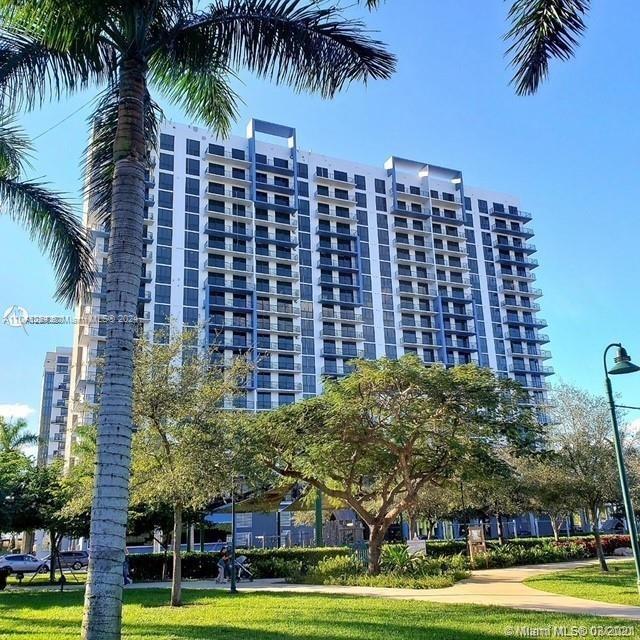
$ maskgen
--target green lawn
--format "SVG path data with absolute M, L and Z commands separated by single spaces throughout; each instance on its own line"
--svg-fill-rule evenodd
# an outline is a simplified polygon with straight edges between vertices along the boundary
M 544 591 L 605 602 L 640 606 L 640 597 L 636 585 L 636 576 L 633 562 L 615 563 L 609 562 L 609 573 L 601 572 L 597 565 L 573 570 L 550 573 L 530 578 L 526 582 L 527 586 Z
M 235 596 L 219 591 L 185 591 L 185 606 L 174 610 L 167 606 L 168 590 L 149 590 L 129 590 L 125 593 L 124 636 L 125 640 L 340 640 L 345 639 L 374 640 L 489 640 L 511 636 L 513 627 L 545 628 L 552 626 L 631 625 L 629 621 L 539 613 L 529 613 L 501 608 L 460 605 L 450 606 L 412 601 L 397 601 L 379 598 L 253 593 L 241 593 Z M 77 640 L 82 609 L 82 592 L 63 593 L 7 592 L 0 594 L 0 639 L 5 640 Z

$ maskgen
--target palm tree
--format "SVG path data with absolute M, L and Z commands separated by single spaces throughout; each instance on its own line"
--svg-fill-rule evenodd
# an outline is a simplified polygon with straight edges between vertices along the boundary
M 37 443 L 38 439 L 37 435 L 26 431 L 28 425 L 24 419 L 18 419 L 14 421 L 7 421 L 4 417 L 0 416 L 0 454 L 13 453 L 11 454 L 20 453 L 23 448 Z
M 12 106 L 35 107 L 45 99 L 97 85 L 105 89 L 95 114 L 100 129 L 87 156 L 87 192 L 102 215 L 109 211 L 111 234 L 106 286 L 108 316 L 135 317 L 142 260 L 145 177 L 156 109 L 148 89 L 154 86 L 170 101 L 181 106 L 187 114 L 226 135 L 236 112 L 236 96 L 227 83 L 243 67 L 264 78 L 292 86 L 297 91 L 312 91 L 329 98 L 351 82 L 390 77 L 396 62 L 380 43 L 368 37 L 361 22 L 343 18 L 338 7 L 311 0 L 307 6 L 299 0 L 215 0 L 206 8 L 191 0 L 0 0 L 4 31 L 0 36 L 0 85 Z M 98 454 L 91 525 L 91 556 L 85 599 L 83 638 L 92 640 L 120 638 L 122 583 L 131 453 L 134 322 L 108 324 L 97 441 Z
M 518 95 L 534 94 L 548 75 L 550 61 L 554 59 L 567 60 L 572 57 L 578 44 L 578 40 L 585 30 L 584 19 L 590 8 L 590 0 L 516 0 L 511 7 L 508 17 L 512 26 L 504 38 L 513 41 L 506 53 L 511 56 L 511 65 L 516 68 L 512 80 Z
M 22 180 L 21 176 L 28 165 L 28 156 L 32 148 L 30 142 L 16 125 L 12 116 L 0 113 L 0 194 L 1 212 L 26 227 L 32 237 L 50 257 L 53 263 L 57 281 L 56 298 L 68 304 L 78 301 L 82 294 L 90 289 L 94 281 L 94 269 L 90 243 L 83 227 L 70 206 L 60 195 L 47 189 L 45 184 L 31 180 Z

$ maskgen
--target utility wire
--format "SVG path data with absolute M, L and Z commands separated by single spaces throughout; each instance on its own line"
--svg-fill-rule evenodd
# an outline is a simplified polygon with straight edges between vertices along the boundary
M 50 132 L 65 122 L 96 100 L 98 96 L 93 96 L 91 99 L 79 107 L 71 113 L 58 122 L 54 124 L 39 134 L 32 138 L 32 142 L 42 137 Z

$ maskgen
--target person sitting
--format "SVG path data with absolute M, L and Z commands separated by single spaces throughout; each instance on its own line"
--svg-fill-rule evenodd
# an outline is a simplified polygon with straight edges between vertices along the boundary
M 221 552 L 221 554 L 217 564 L 218 568 L 218 575 L 216 579 L 217 584 L 227 580 L 229 569 L 229 556 L 228 551 L 226 547 L 224 547 Z

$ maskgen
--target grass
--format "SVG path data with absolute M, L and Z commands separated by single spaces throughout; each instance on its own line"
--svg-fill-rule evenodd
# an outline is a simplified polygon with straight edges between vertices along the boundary
M 501 608 L 466 605 L 450 606 L 432 603 L 375 598 L 317 595 L 242 593 L 235 596 L 219 591 L 184 591 L 184 607 L 174 608 L 167 607 L 168 591 L 159 589 L 133 590 L 125 592 L 123 640 L 294 640 L 390 640 L 489 640 L 508 637 L 515 627 L 546 628 L 554 626 L 633 625 L 628 621 L 545 613 L 526 612 Z M 76 640 L 79 636 L 83 594 L 79 592 L 15 592 L 0 593 L 0 639 L 5 640 Z
M 25 574 L 23 580 L 19 581 L 13 574 L 8 576 L 7 584 L 13 587 L 25 587 L 25 588 L 37 586 L 56 586 L 49 583 L 49 572 L 45 574 L 36 574 L 34 578 L 32 574 Z M 84 584 L 86 580 L 86 572 L 75 572 L 74 574 L 65 571 L 66 583 L 68 585 L 73 585 Z M 59 573 L 56 573 L 56 580 L 59 580 Z
M 640 606 L 640 596 L 637 591 L 635 570 L 633 562 L 609 563 L 609 572 L 602 572 L 597 565 L 566 571 L 559 571 L 529 578 L 525 583 L 530 587 L 544 591 L 570 596 L 611 603 Z

